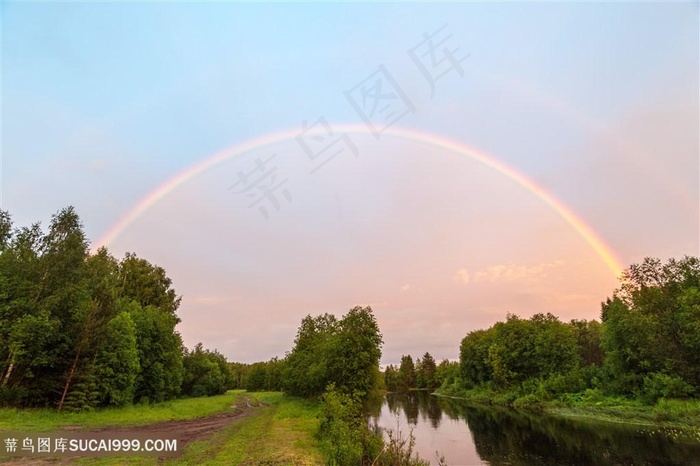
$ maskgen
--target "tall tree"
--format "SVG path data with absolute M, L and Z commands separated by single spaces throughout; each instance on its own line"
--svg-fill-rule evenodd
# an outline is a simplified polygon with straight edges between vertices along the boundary
M 143 308 L 135 301 L 130 301 L 130 313 L 136 327 L 136 338 L 139 357 L 140 371 L 136 381 L 135 400 L 140 401 L 158 402 L 174 398 L 180 394 L 184 373 L 182 357 L 183 351 L 182 339 L 175 329 L 178 319 L 172 314 L 163 312 L 158 308 L 151 306 Z
M 127 253 L 120 264 L 118 292 L 120 296 L 127 297 L 136 302 L 142 307 L 152 306 L 174 316 L 181 302 L 181 297 L 177 296 L 175 291 L 172 287 L 172 281 L 162 267 L 156 266 L 144 259 L 139 258 L 133 253 Z
M 437 367 L 434 359 L 430 353 L 426 352 L 423 357 L 421 361 L 421 376 L 422 382 L 419 388 L 426 388 L 431 390 L 437 387 L 438 385 L 436 382 L 436 371 Z
M 122 311 L 108 323 L 104 336 L 95 354 L 95 375 L 100 396 L 100 403 L 104 405 L 122 406 L 129 404 L 133 401 L 136 383 L 140 368 L 136 336 L 136 328 L 130 313 Z
M 416 384 L 416 377 L 415 366 L 412 357 L 409 355 L 402 355 L 400 364 L 399 369 L 399 382 L 401 386 L 405 391 L 411 388 L 415 388 Z

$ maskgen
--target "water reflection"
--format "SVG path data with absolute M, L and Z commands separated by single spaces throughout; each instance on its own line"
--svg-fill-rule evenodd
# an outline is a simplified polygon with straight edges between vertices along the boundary
M 384 428 L 401 429 L 406 435 L 411 429 L 416 437 L 416 448 L 423 459 L 435 459 L 435 450 L 440 451 L 451 465 L 592 465 L 700 465 L 700 444 L 681 441 L 648 429 L 619 424 L 573 420 L 527 414 L 501 408 L 470 405 L 462 401 L 432 396 L 418 391 L 405 394 L 390 394 L 368 406 L 368 412 L 374 424 Z

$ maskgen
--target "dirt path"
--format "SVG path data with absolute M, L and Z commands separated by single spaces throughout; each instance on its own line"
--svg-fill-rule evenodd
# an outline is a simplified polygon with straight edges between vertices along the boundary
M 175 420 L 140 426 L 117 426 L 87 429 L 80 426 L 66 426 L 59 431 L 69 438 L 138 439 L 142 442 L 146 439 L 177 439 L 177 455 L 169 455 L 169 457 L 180 456 L 187 445 L 194 441 L 205 439 L 215 432 L 231 424 L 234 420 L 243 418 L 253 413 L 255 407 L 245 402 L 232 406 L 228 411 L 201 418 L 182 420 Z M 4 457 L 0 463 L 4 464 L 41 465 L 63 465 L 85 456 L 73 454 L 56 454 L 62 456 L 46 457 Z M 113 452 L 110 456 L 117 456 Z

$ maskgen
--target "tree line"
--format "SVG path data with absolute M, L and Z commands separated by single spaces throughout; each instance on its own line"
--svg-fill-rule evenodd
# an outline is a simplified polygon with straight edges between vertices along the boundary
M 472 331 L 461 341 L 458 377 L 442 386 L 443 392 L 459 393 L 468 390 L 484 390 L 510 392 L 511 401 L 525 404 L 539 400 L 596 395 L 621 396 L 652 403 L 661 398 L 686 398 L 700 396 L 700 258 L 687 256 L 680 260 L 672 259 L 663 265 L 660 260 L 649 258 L 628 268 L 621 277 L 621 285 L 601 306 L 601 321 L 573 320 L 565 324 L 552 314 L 536 314 L 527 320 L 513 315 L 485 330 Z
M 427 351 L 422 358 L 418 358 L 414 361 L 411 355 L 402 355 L 400 365 L 396 367 L 390 364 L 385 368 L 384 373 L 385 386 L 388 391 L 404 391 L 414 389 L 434 390 L 442 386 L 446 380 L 453 380 L 456 375 L 459 364 L 445 359 L 436 365 L 435 358 Z
M 181 301 L 164 270 L 129 252 L 119 261 L 103 247 L 91 255 L 80 219 L 71 206 L 53 215 L 46 233 L 38 222 L 28 227 L 14 228 L 9 213 L 0 210 L 0 406 L 52 406 L 61 409 L 81 410 L 104 406 L 120 406 L 133 403 L 163 401 L 182 395 L 198 396 L 224 393 L 233 382 L 226 358 L 217 352 L 204 349 L 200 343 L 191 351 L 183 347 L 182 339 L 175 328 L 180 321 L 176 313 Z

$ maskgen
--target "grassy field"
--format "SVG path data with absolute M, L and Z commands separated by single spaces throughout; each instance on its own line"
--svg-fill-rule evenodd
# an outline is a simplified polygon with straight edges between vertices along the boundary
M 153 465 L 157 464 L 176 465 L 323 465 L 315 435 L 318 425 L 317 415 L 321 406 L 316 402 L 286 396 L 279 392 L 249 393 L 241 391 L 233 391 L 219 397 L 176 400 L 172 402 L 118 409 L 111 409 L 79 414 L 59 414 L 46 410 L 0 410 L 0 430 L 29 431 L 47 431 L 70 425 L 78 425 L 88 429 L 109 426 L 123 427 L 150 424 L 163 421 L 193 419 L 229 410 L 239 397 L 245 396 L 255 405 L 260 403 L 263 405 L 247 409 L 245 415 L 203 440 L 196 441 L 186 446 L 178 458 L 163 460 L 147 456 L 77 459 L 73 463 L 87 465 Z
M 91 412 L 75 413 L 58 413 L 54 410 L 44 409 L 14 409 L 4 408 L 0 409 L 0 430 L 30 431 L 28 432 L 56 430 L 64 426 L 80 426 L 86 428 L 93 428 L 111 426 L 128 426 L 145 425 L 165 421 L 191 419 L 208 416 L 215 413 L 225 411 L 233 404 L 242 391 L 231 391 L 224 395 L 209 397 L 180 399 L 156 404 L 131 406 L 122 408 L 107 408 Z

